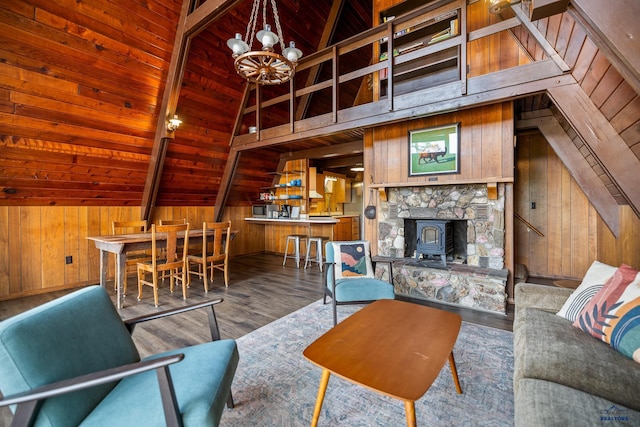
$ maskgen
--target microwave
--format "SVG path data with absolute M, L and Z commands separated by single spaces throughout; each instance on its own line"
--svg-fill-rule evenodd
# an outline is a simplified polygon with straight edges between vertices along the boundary
M 257 218 L 273 218 L 273 212 L 278 212 L 279 209 L 278 205 L 272 204 L 253 204 L 252 207 L 252 217 Z

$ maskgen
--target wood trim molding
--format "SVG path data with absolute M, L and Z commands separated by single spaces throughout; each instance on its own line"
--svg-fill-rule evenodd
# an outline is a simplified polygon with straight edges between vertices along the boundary
M 545 116 L 519 120 L 516 124 L 516 129 L 527 129 L 533 127 L 537 127 L 566 167 L 610 230 L 618 238 L 620 233 L 620 212 L 619 205 L 581 153 L 571 139 L 566 133 L 555 117 L 551 116 Z
M 640 162 L 616 131 L 577 83 L 561 87 L 548 87 L 548 94 L 556 106 L 571 125 L 581 136 L 588 147 L 601 162 L 603 167 L 618 185 L 620 190 L 635 212 L 640 216 L 640 193 L 638 189 L 639 181 L 637 172 L 640 168 Z

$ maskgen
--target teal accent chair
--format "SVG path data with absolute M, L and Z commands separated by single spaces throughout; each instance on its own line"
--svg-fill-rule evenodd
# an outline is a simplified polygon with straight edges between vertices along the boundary
M 334 327 L 337 323 L 337 306 L 348 304 L 363 304 L 382 299 L 395 299 L 395 294 L 391 276 L 389 282 L 374 278 L 375 267 L 371 260 L 368 241 L 328 241 L 325 246 L 325 266 L 323 279 L 324 287 L 323 303 L 327 304 L 327 297 L 331 297 L 332 303 Z M 341 255 L 336 256 L 334 245 L 360 247 L 364 250 L 358 262 L 359 273 L 364 277 L 348 276 L 343 272 L 350 268 L 340 259 Z
M 4 396 L 0 406 L 10 405 L 13 413 L 12 426 L 154 426 L 218 426 L 225 405 L 232 407 L 231 385 L 239 359 L 236 341 L 220 339 L 214 308 L 222 299 L 214 300 L 123 321 L 105 290 L 97 285 L 82 289 L 0 322 L 0 390 Z M 207 310 L 213 341 L 158 354 L 141 360 L 131 335 L 136 324 L 200 308 Z

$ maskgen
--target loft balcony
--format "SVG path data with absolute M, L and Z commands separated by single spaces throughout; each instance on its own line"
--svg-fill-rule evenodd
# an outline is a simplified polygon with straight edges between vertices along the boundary
M 239 151 L 363 128 L 413 117 L 424 116 L 510 99 L 567 83 L 561 76 L 569 69 L 532 25 L 523 12 L 516 5 L 513 17 L 487 24 L 469 21 L 466 0 L 431 3 L 399 17 L 380 16 L 381 25 L 303 58 L 297 67 L 296 74 L 289 85 L 271 86 L 247 85 L 242 110 L 237 120 L 232 145 Z M 535 62 L 518 42 L 518 35 L 533 30 L 530 39 L 541 42 L 545 54 Z M 487 44 L 495 46 L 494 52 L 485 48 Z M 249 127 L 254 127 L 258 130 L 249 134 Z

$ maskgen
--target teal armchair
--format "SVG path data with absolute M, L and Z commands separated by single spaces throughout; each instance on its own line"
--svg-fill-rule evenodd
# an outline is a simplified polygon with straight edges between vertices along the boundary
M 330 241 L 325 244 L 325 254 L 326 258 L 323 279 L 324 285 L 324 292 L 323 303 L 327 304 L 327 297 L 331 297 L 332 302 L 334 327 L 337 323 L 337 306 L 347 304 L 358 304 L 367 303 L 381 299 L 395 299 L 394 284 L 375 278 L 375 270 L 371 258 L 368 241 Z
M 123 321 L 103 288 L 92 285 L 0 322 L 0 390 L 4 396 L 0 406 L 10 405 L 14 414 L 11 426 L 156 426 L 218 426 L 225 405 L 232 408 L 231 384 L 240 358 L 235 341 L 220 339 L 214 308 L 222 299 L 196 304 Z M 136 324 L 196 309 L 207 309 L 213 341 L 162 353 L 141 360 L 131 336 Z

